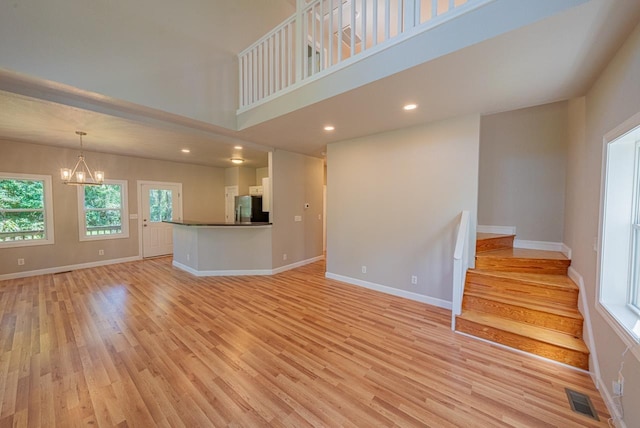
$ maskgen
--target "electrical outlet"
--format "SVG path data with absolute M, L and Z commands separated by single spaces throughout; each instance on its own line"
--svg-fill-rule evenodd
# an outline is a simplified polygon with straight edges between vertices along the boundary
M 288 256 L 287 255 L 285 252 L 283 255 L 283 261 L 286 261 Z
M 413 275 L 415 276 L 411 276 L 411 284 L 416 284 L 418 283 L 418 279 L 417 276 Z
M 103 249 L 99 249 L 98 251 L 98 255 L 102 256 L 103 254 L 104 256 L 104 251 Z
M 20 267 L 21 266 L 25 264 L 25 260 L 24 258 L 21 258 L 17 259 L 17 263 Z
M 294 222 L 301 222 L 302 220 L 302 216 L 294 216 Z
M 362 273 L 365 274 L 367 273 L 367 268 L 366 266 L 362 266 L 361 269 Z

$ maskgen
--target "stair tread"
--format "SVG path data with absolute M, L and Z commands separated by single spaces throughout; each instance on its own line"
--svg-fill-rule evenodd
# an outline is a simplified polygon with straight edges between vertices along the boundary
M 541 299 L 533 301 L 531 295 L 516 296 L 511 293 L 502 292 L 492 289 L 487 290 L 482 290 L 466 291 L 464 296 L 471 296 L 491 300 L 496 302 L 538 311 L 570 318 L 579 319 L 583 318 L 581 314 L 574 305 L 568 303 L 544 301 Z
M 522 336 L 563 348 L 587 354 L 590 353 L 584 342 L 584 341 L 571 335 L 541 327 L 507 319 L 497 316 L 476 311 L 465 310 L 459 317 L 471 322 Z
M 506 249 L 501 249 L 479 253 L 475 256 L 478 258 L 504 258 L 527 259 L 550 260 L 558 260 L 570 262 L 570 260 L 563 253 L 556 251 L 537 250 L 518 248 L 510 248 Z
M 578 286 L 566 275 L 552 274 L 530 273 L 499 271 L 476 269 L 471 269 L 467 272 L 471 274 L 481 275 L 487 277 L 494 277 L 516 281 L 524 281 L 544 286 L 578 291 Z

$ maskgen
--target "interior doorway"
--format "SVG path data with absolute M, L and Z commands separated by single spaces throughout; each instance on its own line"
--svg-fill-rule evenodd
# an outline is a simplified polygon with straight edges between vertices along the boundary
M 141 253 L 144 258 L 173 254 L 173 225 L 163 222 L 170 220 L 182 221 L 182 183 L 138 182 L 139 206 L 142 219 L 140 223 Z

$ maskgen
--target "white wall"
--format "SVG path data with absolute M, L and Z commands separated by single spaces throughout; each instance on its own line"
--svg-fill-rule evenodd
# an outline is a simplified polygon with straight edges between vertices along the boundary
M 622 358 L 626 345 L 607 322 L 596 308 L 597 253 L 593 251 L 593 240 L 598 236 L 603 143 L 603 136 L 640 111 L 640 25 L 638 25 L 625 43 L 583 99 L 574 100 L 570 104 L 570 129 L 565 226 L 565 241 L 573 250 L 572 266 L 584 279 L 587 303 L 591 317 L 599 364 L 602 385 L 605 395 L 612 395 L 611 382 L 616 379 L 622 360 L 624 364 L 623 374 L 625 379 L 624 395 L 621 399 L 626 427 L 636 427 L 640 422 L 640 366 L 638 344 L 635 351 L 627 352 L 626 357 Z
M 68 0 L 55 2 L 42 0 L 38 1 L 0 1 L 0 67 L 161 110 L 233 129 L 236 125 L 238 90 L 237 54 L 294 12 L 295 8 L 287 0 L 210 0 L 206 1 L 184 0 L 179 2 L 167 0 L 105 1 Z
M 455 237 L 461 211 L 470 210 L 472 219 L 476 219 L 477 203 L 478 157 L 480 117 L 469 116 L 331 144 L 327 151 L 327 275 L 337 275 L 428 297 L 432 303 L 445 306 L 452 299 L 452 268 Z M 472 220 L 471 233 L 475 245 L 475 221 Z M 418 285 L 411 285 L 411 275 L 418 276 Z M 367 274 L 360 272 L 363 265 L 367 267 Z
M 271 155 L 272 183 L 272 207 L 270 219 L 272 223 L 273 269 L 322 256 L 323 252 L 322 231 L 323 173 L 323 160 L 316 158 L 276 149 Z M 295 221 L 295 216 L 300 216 L 302 221 Z M 305 203 L 309 203 L 309 208 L 305 208 Z M 285 261 L 283 257 L 285 253 L 287 257 Z
M 478 201 L 478 224 L 494 226 L 516 226 L 518 239 L 554 242 L 563 242 L 565 183 L 566 170 L 568 106 L 566 101 L 489 115 L 481 117 L 479 182 Z

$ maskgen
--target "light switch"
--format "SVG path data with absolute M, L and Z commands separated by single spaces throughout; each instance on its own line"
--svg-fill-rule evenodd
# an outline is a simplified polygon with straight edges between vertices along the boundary
M 301 222 L 302 220 L 302 216 L 295 216 L 294 219 L 295 222 Z

